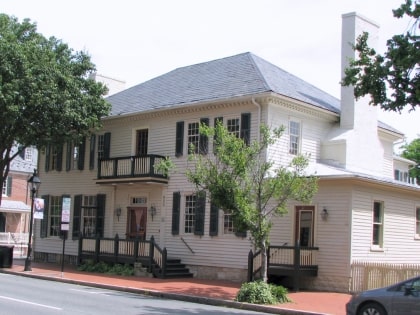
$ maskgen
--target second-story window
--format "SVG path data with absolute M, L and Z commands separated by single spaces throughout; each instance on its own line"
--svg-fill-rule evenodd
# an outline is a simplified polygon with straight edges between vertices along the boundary
M 297 155 L 300 151 L 300 123 L 296 121 L 291 120 L 289 123 L 289 153 L 295 155 Z
M 148 129 L 144 129 L 140 130 L 137 130 L 136 135 L 136 155 L 139 156 L 144 156 L 148 154 Z
M 72 149 L 72 169 L 76 170 L 77 168 L 78 170 L 79 153 L 79 146 L 75 144 Z
M 2 191 L 2 195 L 4 196 L 11 196 L 12 182 L 12 177 L 10 176 L 9 175 L 3 183 Z
M 32 161 L 33 155 L 33 148 L 31 147 L 27 147 L 26 149 L 25 147 L 25 152 L 24 159 L 27 161 Z
M 378 248 L 383 248 L 383 238 L 384 226 L 383 228 L 384 222 L 384 210 L 383 203 L 378 201 L 375 201 L 373 205 L 373 220 L 372 241 L 372 245 Z
M 195 122 L 193 123 L 189 123 L 188 126 L 188 151 L 191 152 L 198 153 L 199 151 L 199 141 L 200 137 L 199 130 L 199 122 Z
M 98 155 L 98 159 L 100 159 L 104 158 L 104 140 L 105 136 L 103 135 L 98 135 L 98 145 L 97 149 Z

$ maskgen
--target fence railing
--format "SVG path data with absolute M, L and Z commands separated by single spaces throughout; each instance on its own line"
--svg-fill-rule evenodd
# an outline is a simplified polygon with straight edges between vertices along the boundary
M 366 290 L 378 288 L 394 284 L 415 276 L 420 275 L 420 264 L 397 264 L 374 262 L 354 261 L 351 265 L 350 292 L 355 293 Z
M 1 232 L 0 235 L 0 244 L 16 245 L 27 244 L 29 239 L 29 233 L 17 233 L 5 232 Z

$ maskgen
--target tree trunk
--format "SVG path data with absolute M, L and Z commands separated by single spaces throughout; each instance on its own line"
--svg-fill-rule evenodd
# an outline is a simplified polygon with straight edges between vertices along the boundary
M 266 282 L 268 281 L 268 274 L 267 276 L 268 268 L 268 264 L 267 249 L 265 245 L 262 245 L 261 248 L 261 276 L 263 281 Z

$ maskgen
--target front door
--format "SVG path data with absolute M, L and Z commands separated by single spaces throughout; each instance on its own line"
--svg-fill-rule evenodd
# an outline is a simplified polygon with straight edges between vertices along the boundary
M 315 206 L 295 206 L 295 242 L 299 241 L 300 246 L 307 247 L 314 247 L 314 220 Z
M 127 238 L 138 238 L 144 240 L 146 235 L 147 217 L 147 207 L 128 207 L 127 210 Z

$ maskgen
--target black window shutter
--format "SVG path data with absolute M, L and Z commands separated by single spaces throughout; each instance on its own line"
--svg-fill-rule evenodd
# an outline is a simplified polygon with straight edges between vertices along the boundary
M 45 152 L 45 171 L 48 172 L 50 167 L 50 157 L 51 145 L 48 144 L 46 147 Z
M 81 215 L 82 199 L 82 195 L 75 195 L 74 198 L 73 217 L 72 224 L 73 222 L 72 233 L 72 238 L 75 239 L 79 238 L 81 235 L 80 231 Z
M 104 225 L 105 211 L 105 207 L 106 195 L 104 194 L 98 194 L 97 197 L 97 205 L 96 224 L 96 235 L 100 237 L 103 237 L 104 233 Z
M 179 235 L 180 215 L 180 210 L 181 196 L 180 192 L 174 192 L 173 194 L 173 198 L 172 217 L 172 235 Z
M 48 235 L 48 224 L 49 216 L 48 218 L 49 212 L 49 195 L 44 195 L 40 198 L 44 199 L 44 210 L 43 219 L 41 220 L 40 229 L 40 237 L 42 238 L 46 238 Z
M 78 166 L 77 164 L 78 170 L 84 170 L 85 150 L 86 144 L 86 139 L 84 136 L 82 140 L 79 144 L 79 149 L 78 162 L 77 160 Z
M 24 147 L 21 145 L 19 145 L 18 149 L 19 155 L 23 161 L 24 159 L 25 161 L 25 147 Z
M 72 158 L 72 144 L 71 142 L 67 142 L 66 147 L 66 171 L 70 171 L 71 170 Z
M 217 207 L 212 203 L 211 202 L 210 213 L 210 221 L 209 234 L 210 236 L 214 236 L 218 235 L 219 208 Z
M 183 150 L 184 132 L 184 121 L 181 121 L 176 123 L 176 149 L 175 156 L 178 157 L 183 155 Z
M 246 144 L 249 145 L 250 143 L 250 138 L 251 118 L 251 114 L 249 113 L 242 113 L 241 116 L 241 126 L 240 135 L 241 139 L 243 139 Z
M 197 196 L 197 200 L 195 210 L 194 235 L 204 235 L 204 227 L 205 217 L 206 193 L 204 192 L 200 192 Z
M 111 138 L 111 134 L 112 133 L 108 132 L 104 134 L 104 157 L 105 159 L 109 159 L 110 157 L 110 152 Z
M 94 169 L 95 165 L 95 151 L 96 139 L 96 135 L 91 135 L 90 140 L 90 148 L 89 165 L 89 169 L 92 170 Z
M 63 153 L 63 145 L 59 145 L 61 146 L 57 146 L 57 166 L 56 170 L 58 171 L 62 171 L 62 167 Z
M 208 152 L 208 138 L 206 135 L 202 135 L 200 132 L 199 147 L 199 153 L 202 154 L 207 154 Z M 201 118 L 200 120 L 200 124 L 205 124 L 203 125 L 209 126 L 209 119 L 207 118 Z

